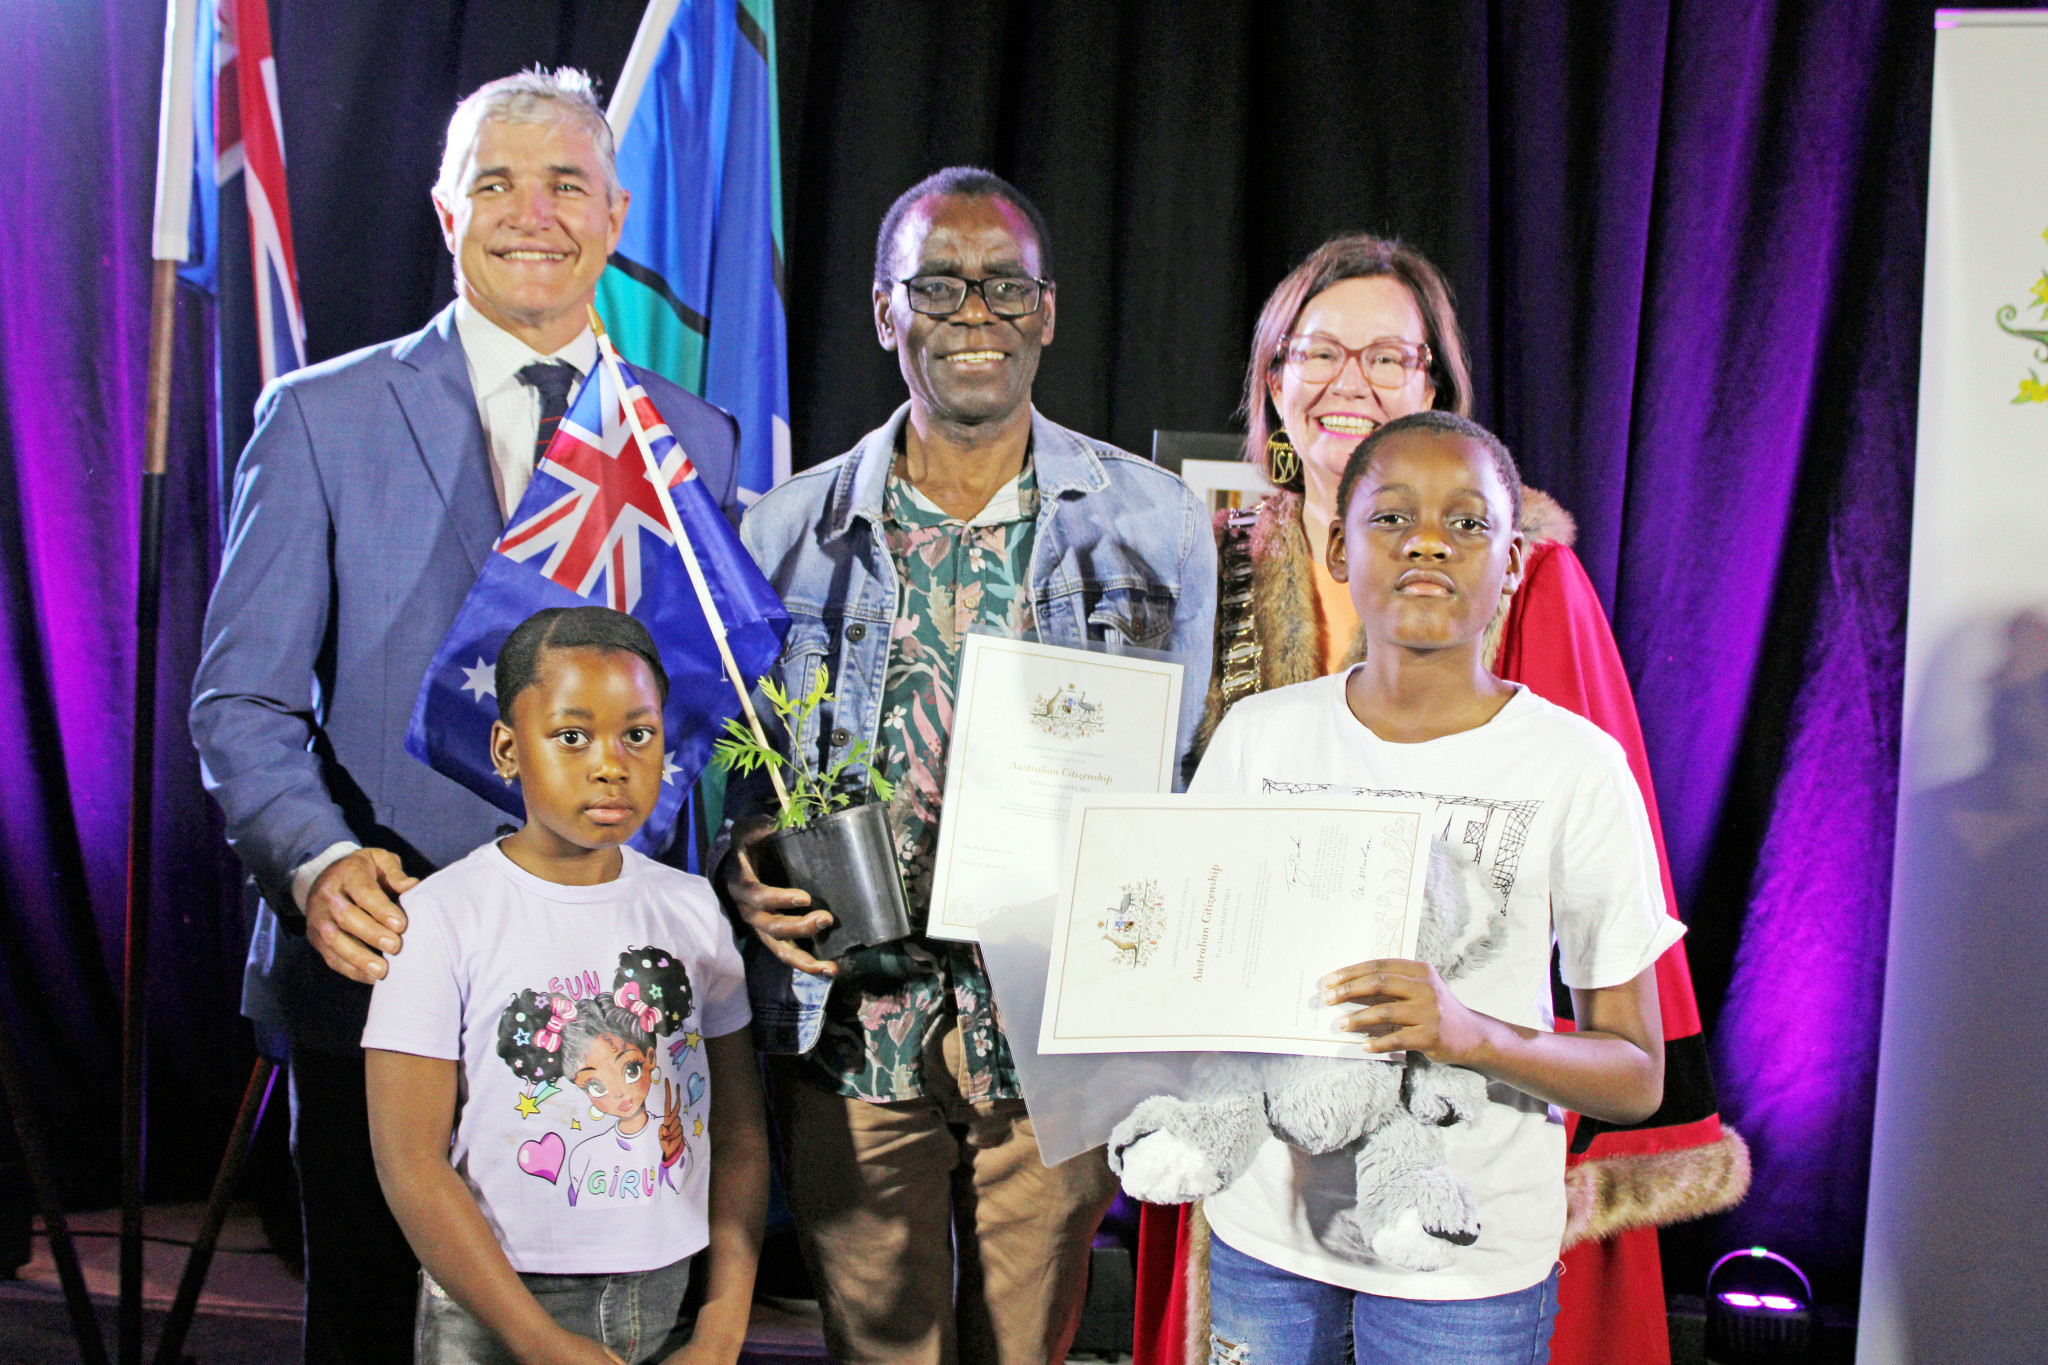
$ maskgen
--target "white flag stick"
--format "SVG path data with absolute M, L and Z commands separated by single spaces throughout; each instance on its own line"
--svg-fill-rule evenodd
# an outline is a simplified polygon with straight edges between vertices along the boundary
M 771 748 L 751 699 L 749 689 L 731 653 L 726 628 L 708 586 L 690 540 L 650 447 L 620 367 L 619 358 L 593 306 L 588 310 L 605 365 L 617 389 L 635 441 L 642 454 L 648 477 L 656 489 L 667 521 L 719 653 L 725 674 L 733 685 L 755 739 L 765 749 Z M 791 800 L 775 762 L 765 766 L 785 817 L 791 812 Z
M 185 262 L 189 251 L 188 230 L 194 158 L 193 94 L 192 87 L 198 4 L 193 0 L 170 0 L 166 13 L 164 58 L 161 76 L 156 191 L 152 238 L 153 257 L 160 261 Z
M 616 140 L 621 143 L 625 141 L 647 78 L 665 40 L 675 13 L 679 7 L 679 0 L 651 0 L 644 12 L 625 66 L 616 82 L 606 117 Z

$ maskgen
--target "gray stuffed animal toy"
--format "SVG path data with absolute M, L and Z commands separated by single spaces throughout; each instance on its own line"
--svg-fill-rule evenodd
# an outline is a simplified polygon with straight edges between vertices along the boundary
M 1152 1203 L 1185 1203 L 1217 1193 L 1244 1174 L 1269 1134 L 1313 1156 L 1355 1148 L 1355 1202 L 1332 1210 L 1309 1210 L 1323 1243 L 1342 1256 L 1363 1260 L 1369 1257 L 1415 1272 L 1443 1269 L 1480 1233 L 1475 1200 L 1447 1165 L 1442 1128 L 1476 1120 L 1487 1102 L 1486 1078 L 1466 1068 L 1434 1064 L 1412 1051 L 1403 1065 L 1377 1059 L 1325 1059 L 1217 1052 L 1197 1063 L 1194 1100 L 1159 1094 L 1141 1102 L 1111 1133 L 1108 1161 L 1131 1196 Z M 1508 935 L 1507 903 L 1464 856 L 1440 840 L 1431 849 L 1417 953 L 1448 981 L 1472 974 L 1495 958 Z

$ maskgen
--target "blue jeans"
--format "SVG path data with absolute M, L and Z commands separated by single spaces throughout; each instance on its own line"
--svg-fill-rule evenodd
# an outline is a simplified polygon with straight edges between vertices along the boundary
M 667 1266 L 639 1273 L 600 1275 L 521 1274 L 520 1278 L 555 1322 L 571 1331 L 603 1343 L 631 1365 L 654 1360 L 687 1341 L 687 1334 L 679 1333 L 673 1346 L 669 1342 L 689 1279 L 690 1257 Z M 517 1365 L 516 1359 L 500 1340 L 422 1271 L 414 1335 L 415 1365 Z
M 1211 1365 L 1342 1365 L 1353 1358 L 1360 1365 L 1546 1365 L 1553 1322 L 1558 1311 L 1557 1268 L 1543 1282 L 1521 1291 L 1473 1300 L 1426 1301 L 1376 1296 L 1302 1277 L 1239 1252 L 1212 1235 L 1210 1259 Z

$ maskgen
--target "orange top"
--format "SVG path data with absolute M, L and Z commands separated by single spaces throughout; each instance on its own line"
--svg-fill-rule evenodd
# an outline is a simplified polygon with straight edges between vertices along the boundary
M 1349 592 L 1348 584 L 1335 580 L 1323 563 L 1318 561 L 1311 564 L 1321 618 L 1325 674 L 1339 672 L 1346 664 L 1359 623 Z

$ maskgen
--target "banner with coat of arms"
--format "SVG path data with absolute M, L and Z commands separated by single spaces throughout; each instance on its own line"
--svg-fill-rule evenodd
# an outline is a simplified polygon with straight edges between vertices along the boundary
M 2039 149 L 2048 142 L 2048 10 L 1937 13 L 1923 325 L 1899 804 L 1857 1353 L 1861 1365 L 1934 1359 L 2035 1359 L 2048 1318 L 2039 1297 L 2017 1287 L 2048 1282 L 2048 1244 L 2038 1234 L 2040 1092 L 2048 1083 L 2048 1053 L 2011 1037 L 2037 1025 L 2048 934 L 2040 882 L 2048 861 L 2048 408 L 2048 175 L 2041 174 Z M 1968 1120 L 1944 1119 L 1950 1099 L 1968 1095 Z M 1816 837 L 1812 857 L 1845 856 Z

